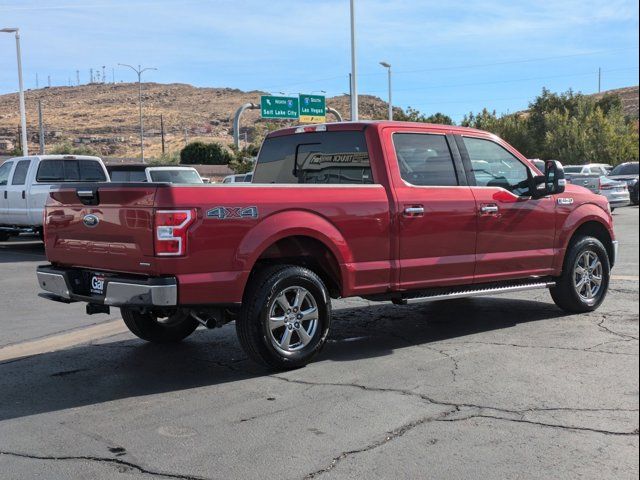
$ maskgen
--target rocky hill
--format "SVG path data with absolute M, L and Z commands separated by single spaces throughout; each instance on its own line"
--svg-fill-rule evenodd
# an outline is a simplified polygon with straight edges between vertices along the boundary
M 129 157 L 139 155 L 139 132 L 138 87 L 137 83 L 83 85 L 75 87 L 55 87 L 27 91 L 25 95 L 30 148 L 36 149 L 38 143 L 37 102 L 42 101 L 47 146 L 68 142 L 89 147 L 102 155 Z M 145 153 L 149 156 L 158 156 L 161 151 L 161 114 L 164 122 L 166 146 L 168 151 L 176 151 L 182 148 L 187 140 L 216 140 L 226 144 L 231 144 L 233 117 L 237 108 L 247 102 L 259 103 L 261 91 L 246 92 L 228 88 L 199 88 L 183 84 L 167 84 L 145 83 L 143 89 L 145 136 Z M 0 95 L 0 138 L 16 139 L 19 129 L 18 94 Z M 247 110 L 242 119 L 242 139 L 250 141 L 264 129 L 287 124 L 281 121 L 270 122 L 260 119 L 257 111 Z M 364 95 L 360 97 L 360 114 L 363 119 L 385 118 L 387 103 L 376 97 Z M 341 113 L 344 119 L 349 119 L 349 96 L 327 98 L 327 104 Z
M 38 100 L 42 102 L 47 148 L 63 142 L 86 146 L 104 156 L 133 157 L 139 155 L 139 136 L 138 85 L 134 83 L 95 84 L 72 87 L 55 87 L 26 91 L 26 101 L 30 151 L 36 151 L 38 142 L 37 109 Z M 167 84 L 145 83 L 143 87 L 145 130 L 145 150 L 149 157 L 161 155 L 161 131 L 160 116 L 163 116 L 167 151 L 176 152 L 188 142 L 198 139 L 208 141 L 216 140 L 229 145 L 232 141 L 232 120 L 237 107 L 247 102 L 259 103 L 260 91 L 244 91 L 228 88 L 199 88 L 184 84 Z M 15 142 L 19 131 L 18 94 L 0 95 L 0 149 L 5 139 Z M 242 121 L 242 132 L 250 142 L 267 128 L 286 125 L 283 121 L 270 122 L 260 119 L 257 111 L 247 111 Z M 377 97 L 362 95 L 360 99 L 360 115 L 362 119 L 381 119 L 386 117 L 386 102 Z M 626 114 L 638 117 L 638 86 L 610 91 L 621 96 Z M 349 120 L 349 96 L 328 97 L 327 105 L 341 112 L 345 120 Z

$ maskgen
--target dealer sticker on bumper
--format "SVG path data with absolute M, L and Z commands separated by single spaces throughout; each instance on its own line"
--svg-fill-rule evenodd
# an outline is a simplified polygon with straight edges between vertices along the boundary
M 94 294 L 103 295 L 104 291 L 105 278 L 102 276 L 98 275 L 94 275 L 91 280 L 91 288 L 90 290 L 92 294 Z

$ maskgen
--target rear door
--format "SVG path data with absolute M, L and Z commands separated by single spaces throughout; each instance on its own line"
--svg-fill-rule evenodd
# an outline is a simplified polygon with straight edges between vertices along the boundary
M 429 133 L 420 128 L 386 133 L 386 143 L 393 146 L 392 150 L 387 149 L 387 155 L 396 159 L 389 162 L 391 177 L 394 185 L 397 207 L 395 214 L 398 236 L 399 285 L 401 289 L 412 290 L 430 287 L 473 283 L 477 221 L 475 211 L 475 200 L 468 185 L 454 140 L 443 133 Z
M 27 178 L 32 159 L 25 159 L 17 161 L 7 188 L 8 206 L 8 213 L 12 223 L 16 225 L 28 225 L 27 194 Z
M 555 203 L 552 197 L 532 199 L 529 194 L 528 177 L 531 171 L 525 160 L 519 158 L 504 144 L 500 144 L 492 138 L 477 138 L 469 136 L 458 136 L 458 143 L 467 170 L 472 192 L 475 198 L 478 229 L 476 248 L 476 259 L 475 282 L 479 283 L 547 275 L 551 274 L 554 255 L 555 227 Z

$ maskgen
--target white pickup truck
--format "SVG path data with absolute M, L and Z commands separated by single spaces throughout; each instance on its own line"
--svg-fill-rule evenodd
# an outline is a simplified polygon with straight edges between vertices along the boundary
M 41 233 L 43 216 L 43 209 L 51 187 L 62 183 L 101 182 L 109 182 L 109 176 L 101 158 L 89 156 L 59 155 L 42 155 L 8 159 L 0 165 L 0 241 L 6 241 L 10 236 L 25 232 Z

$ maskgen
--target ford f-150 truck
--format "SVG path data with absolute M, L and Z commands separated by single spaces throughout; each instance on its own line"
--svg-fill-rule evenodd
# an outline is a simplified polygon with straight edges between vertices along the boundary
M 606 198 L 564 183 L 562 167 L 555 161 L 546 162 L 544 174 L 504 141 L 484 131 L 446 126 L 382 121 L 326 124 L 285 129 L 268 134 L 260 150 L 252 184 L 215 185 L 127 184 L 64 185 L 51 193 L 45 214 L 45 244 L 49 265 L 39 267 L 37 273 L 43 296 L 60 302 L 86 301 L 88 313 L 107 312 L 110 306 L 119 307 L 124 321 L 133 334 L 152 342 L 176 342 L 188 336 L 201 324 L 214 328 L 234 319 L 239 340 L 250 358 L 279 370 L 305 365 L 323 347 L 331 324 L 331 298 L 357 296 L 400 304 L 548 288 L 558 307 L 574 313 L 595 310 L 605 298 L 617 248 Z

